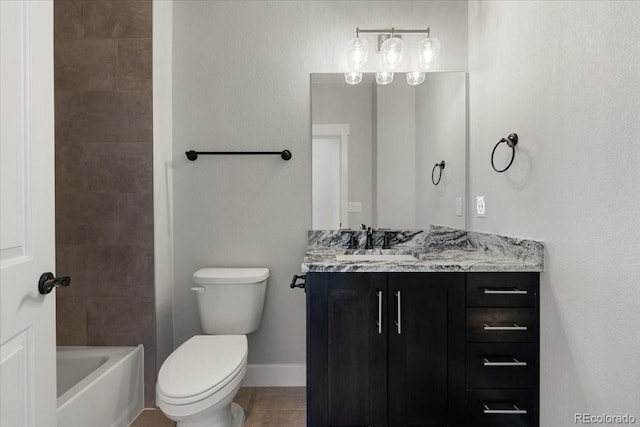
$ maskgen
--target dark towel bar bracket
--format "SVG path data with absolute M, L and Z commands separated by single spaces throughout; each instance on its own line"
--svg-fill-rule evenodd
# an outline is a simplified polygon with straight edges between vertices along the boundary
M 445 162 L 443 159 L 440 163 L 436 163 L 432 170 L 432 183 L 437 186 L 439 184 L 442 177 L 442 172 L 445 167 Z M 437 181 L 436 180 L 434 176 L 437 168 L 439 168 L 439 173 Z
M 515 156 L 515 147 L 518 142 L 518 135 L 515 133 L 511 133 L 507 138 L 503 138 L 495 145 L 491 154 L 491 165 L 494 170 L 499 173 L 503 173 L 510 168 L 514 160 Z M 497 169 L 494 163 L 494 157 L 496 150 L 501 143 L 506 143 L 508 147 L 510 147 L 512 151 L 510 160 L 508 164 L 505 168 L 501 169 Z
M 191 150 L 184 153 L 190 161 L 195 161 L 199 155 L 280 155 L 283 160 L 289 160 L 293 157 L 289 150 L 264 152 L 258 151 L 197 151 Z

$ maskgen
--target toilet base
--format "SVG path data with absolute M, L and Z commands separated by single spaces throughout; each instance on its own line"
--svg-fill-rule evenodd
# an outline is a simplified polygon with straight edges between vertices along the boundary
M 245 422 L 245 414 L 243 408 L 238 404 L 234 402 L 234 403 L 231 404 L 232 420 L 232 427 L 243 427 Z
M 218 413 L 214 419 L 178 421 L 177 423 L 177 427 L 243 427 L 245 422 L 245 416 L 243 408 L 235 402 L 230 405 L 228 412 Z

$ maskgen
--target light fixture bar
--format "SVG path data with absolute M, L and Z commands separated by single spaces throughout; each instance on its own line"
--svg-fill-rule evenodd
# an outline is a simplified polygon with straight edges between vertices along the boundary
M 393 34 L 430 34 L 430 28 L 428 27 L 425 29 L 396 29 L 393 27 L 390 29 L 360 29 L 358 26 L 356 29 L 356 35 L 359 35 L 359 33 L 370 33 Z

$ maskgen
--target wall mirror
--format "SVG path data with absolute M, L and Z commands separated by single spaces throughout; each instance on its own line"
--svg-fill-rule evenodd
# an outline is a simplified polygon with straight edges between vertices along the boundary
M 312 150 L 312 229 L 358 228 L 361 223 L 376 228 L 403 229 L 423 229 L 435 224 L 466 229 L 467 147 L 467 77 L 465 72 L 427 73 L 425 82 L 416 86 L 408 86 L 403 75 L 397 75 L 392 84 L 376 85 L 373 75 L 366 75 L 358 86 L 345 84 L 343 74 L 311 74 Z M 444 169 L 437 166 L 444 160 Z

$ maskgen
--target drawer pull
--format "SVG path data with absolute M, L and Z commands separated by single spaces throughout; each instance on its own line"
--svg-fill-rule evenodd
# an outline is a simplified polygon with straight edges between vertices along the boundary
M 520 409 L 515 405 L 512 405 L 514 409 L 491 409 L 487 404 L 483 404 L 484 408 L 484 414 L 491 414 L 514 415 L 526 415 L 528 410 Z
M 515 323 L 514 322 L 513 326 L 490 326 L 486 324 L 484 324 L 484 328 L 482 328 L 486 331 L 526 331 L 528 330 L 527 326 L 521 326 Z
M 520 290 L 516 288 L 515 288 L 511 290 L 502 290 L 484 288 L 484 294 L 503 295 L 525 295 L 529 294 L 527 290 Z
M 378 334 L 382 334 L 382 307 L 383 303 L 382 302 L 383 296 L 383 292 L 380 290 L 377 291 L 378 301 L 378 318 L 376 323 Z
M 402 332 L 401 325 L 401 291 L 396 291 L 397 305 L 397 319 L 395 323 L 396 323 L 397 329 L 397 333 L 399 336 Z
M 514 356 L 513 361 L 491 361 L 486 358 L 483 358 L 483 365 L 486 367 L 525 367 L 527 366 L 527 362 L 520 361 L 516 358 Z

